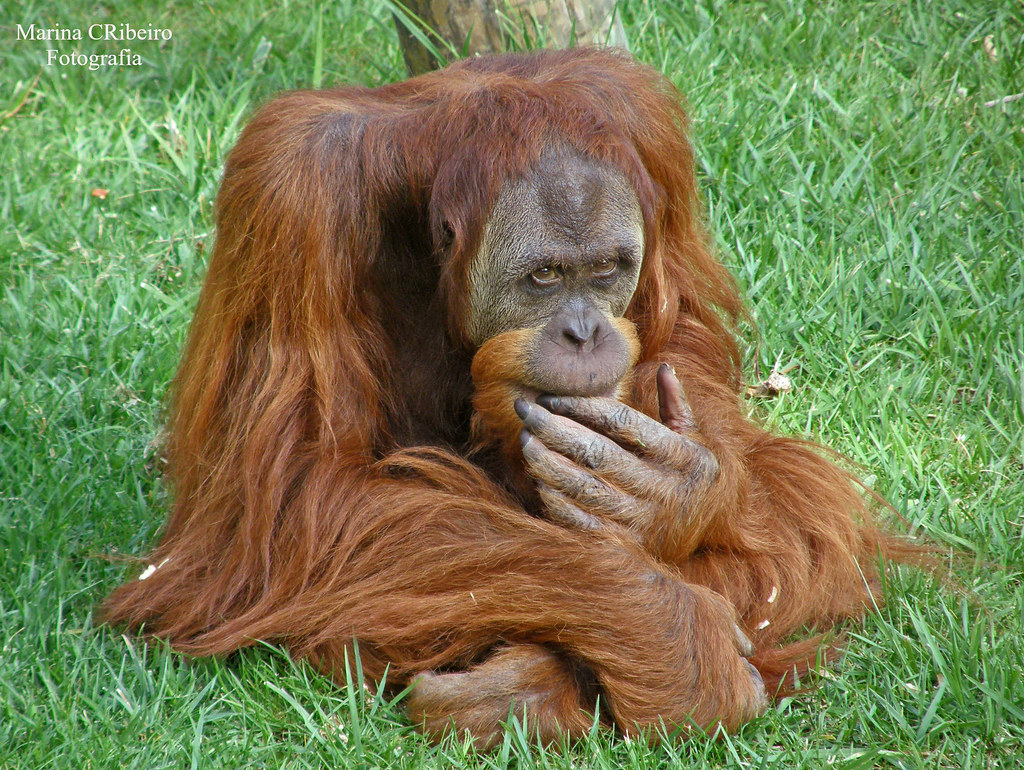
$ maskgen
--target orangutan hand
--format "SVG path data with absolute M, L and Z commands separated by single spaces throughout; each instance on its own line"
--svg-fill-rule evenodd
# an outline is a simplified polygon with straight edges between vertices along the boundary
M 716 481 L 719 468 L 717 460 L 701 440 L 681 385 L 670 366 L 662 363 L 656 375 L 661 423 L 615 399 L 603 397 L 576 397 L 541 395 L 535 404 L 519 398 L 514 406 L 524 426 L 520 439 L 528 472 L 537 480 L 537 488 L 551 519 L 567 526 L 595 530 L 608 521 L 624 526 L 643 541 L 653 526 L 674 524 L 685 517 Z

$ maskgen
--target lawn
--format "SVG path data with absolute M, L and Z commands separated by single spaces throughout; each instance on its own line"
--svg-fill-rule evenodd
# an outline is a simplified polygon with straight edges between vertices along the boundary
M 96 602 L 131 573 L 157 537 L 167 504 L 159 451 L 162 408 L 212 244 L 212 207 L 223 159 L 254 106 L 283 88 L 347 82 L 377 85 L 405 76 L 392 19 L 379 0 L 208 3 L 36 2 L 0 7 L 0 722 L 0 768 L 363 767 L 838 767 L 961 768 L 1018 767 L 1024 752 L 1024 101 L 1024 51 L 1024 8 L 1019 1 L 628 0 L 622 12 L 634 55 L 665 72 L 685 93 L 692 113 L 709 228 L 750 303 L 745 377 L 787 368 L 795 389 L 779 398 L 749 403 L 752 412 L 779 430 L 813 436 L 843 453 L 902 516 L 890 524 L 936 544 L 949 558 L 950 582 L 900 567 L 888 571 L 889 602 L 862 624 L 849 626 L 847 656 L 808 692 L 784 701 L 734 736 L 654 748 L 599 733 L 563 752 L 533 748 L 513 729 L 499 752 L 481 757 L 457 742 L 430 747 L 412 732 L 399 707 L 358 688 L 343 690 L 273 648 L 254 649 L 222 661 L 189 660 L 94 622 Z M 172 31 L 171 40 L 117 42 L 20 40 L 17 25 L 72 28 L 120 22 Z M 46 65 L 49 50 L 140 55 L 138 66 Z

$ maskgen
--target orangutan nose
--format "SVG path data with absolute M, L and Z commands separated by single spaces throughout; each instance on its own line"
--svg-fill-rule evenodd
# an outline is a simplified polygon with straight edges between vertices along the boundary
M 561 331 L 563 338 L 579 352 L 587 352 L 594 347 L 596 337 L 602 323 L 602 316 L 592 308 L 586 308 L 581 310 L 569 312 L 565 314 Z

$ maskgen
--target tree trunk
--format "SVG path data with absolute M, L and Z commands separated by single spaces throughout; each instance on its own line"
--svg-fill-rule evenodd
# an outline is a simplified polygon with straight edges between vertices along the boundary
M 542 48 L 564 48 L 576 45 L 615 45 L 626 47 L 625 35 L 616 11 L 616 0 L 395 0 L 395 17 L 404 56 L 410 75 L 421 74 L 459 58 L 485 53 Z

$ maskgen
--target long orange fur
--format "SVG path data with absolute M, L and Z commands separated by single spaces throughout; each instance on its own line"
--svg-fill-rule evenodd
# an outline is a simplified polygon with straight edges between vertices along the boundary
M 550 686 L 537 708 L 542 734 L 581 734 L 599 691 L 607 719 L 626 731 L 660 723 L 734 726 L 757 713 L 749 680 L 730 645 L 727 626 L 736 618 L 757 645 L 754 660 L 770 691 L 813 662 L 819 643 L 789 639 L 807 624 L 823 632 L 879 601 L 878 557 L 909 554 L 907 546 L 877 529 L 852 478 L 804 441 L 769 434 L 750 421 L 741 406 L 737 347 L 729 329 L 743 309 L 732 279 L 710 253 L 699 217 L 688 122 L 674 88 L 655 72 L 615 52 L 583 50 L 479 58 L 392 86 L 293 92 L 270 102 L 250 122 L 228 160 L 218 202 L 217 241 L 172 394 L 168 454 L 174 508 L 150 561 L 160 568 L 115 590 L 103 606 L 103 618 L 169 641 L 175 649 L 194 655 L 220 655 L 267 639 L 341 677 L 355 639 L 366 675 L 402 686 L 421 671 L 479 671 L 446 701 L 412 702 L 418 719 L 448 708 L 473 732 L 494 728 L 478 691 L 492 669 L 510 688 Z M 650 550 L 612 532 L 575 532 L 547 521 L 518 490 L 509 463 L 473 442 L 471 356 L 461 323 L 468 267 L 500 184 L 528 169 L 553 140 L 622 170 L 637 191 L 645 221 L 646 249 L 639 287 L 626 316 L 639 334 L 639 358 L 626 401 L 657 416 L 654 370 L 661 361 L 673 365 L 722 472 L 708 496 Z M 477 394 L 507 375 L 479 366 Z

